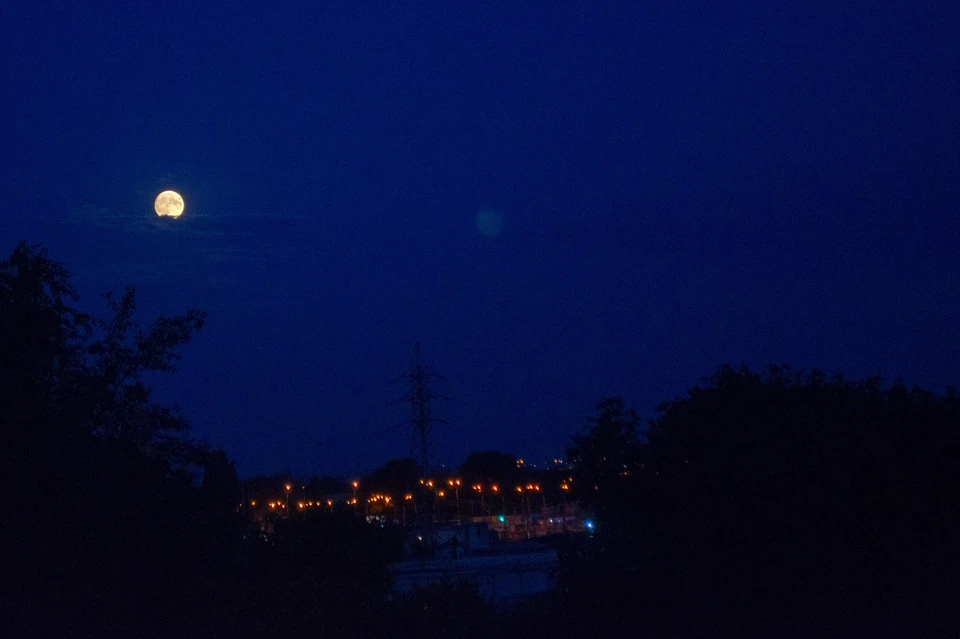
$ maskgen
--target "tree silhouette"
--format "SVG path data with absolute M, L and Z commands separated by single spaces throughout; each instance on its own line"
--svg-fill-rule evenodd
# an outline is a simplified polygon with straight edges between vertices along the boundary
M 517 462 L 518 458 L 514 455 L 497 451 L 478 451 L 470 454 L 459 467 L 459 473 L 468 484 L 475 482 L 484 483 L 499 483 L 508 484 L 520 478 L 522 474 L 518 471 Z
M 381 467 L 373 471 L 363 483 L 363 489 L 365 493 L 377 493 L 391 496 L 393 500 L 402 500 L 404 494 L 412 492 L 419 487 L 419 473 L 417 464 L 412 458 L 389 460 Z
M 209 524 L 199 507 L 190 474 L 210 459 L 204 446 L 188 438 L 186 421 L 177 412 L 152 401 L 145 374 L 174 371 L 179 349 L 203 325 L 205 314 L 194 311 L 175 317 L 159 317 L 143 330 L 134 322 L 135 295 L 131 287 L 118 299 L 108 295 L 109 318 L 95 318 L 72 307 L 79 300 L 65 267 L 48 257 L 46 250 L 20 243 L 0 266 L 0 430 L 5 493 L 13 496 L 4 523 L 8 550 L 16 560 L 7 572 L 18 579 L 18 604 L 4 621 L 16 624 L 17 615 L 40 609 L 55 611 L 40 618 L 46 623 L 76 615 L 75 619 L 118 619 L 139 602 L 167 582 L 154 572 L 162 565 L 173 576 L 194 556 L 192 544 Z M 130 588 L 111 610 L 106 604 L 109 592 Z
M 878 377 L 856 382 L 814 371 L 807 373 L 776 365 L 761 373 L 726 366 L 682 397 L 663 403 L 649 430 L 648 466 L 621 489 L 633 506 L 611 511 L 610 533 L 600 537 L 607 555 L 617 558 L 605 577 L 627 589 L 649 593 L 650 619 L 673 610 L 697 611 L 682 618 L 660 618 L 663 623 L 716 625 L 721 620 L 734 628 L 792 628 L 791 632 L 851 632 L 913 634 L 919 629 L 945 628 L 950 604 L 947 592 L 957 592 L 957 546 L 960 479 L 954 462 L 960 449 L 960 408 L 954 395 L 941 396 L 897 382 L 886 390 Z
M 573 487 L 577 496 L 584 502 L 594 503 L 602 496 L 610 497 L 612 493 L 623 489 L 624 479 L 637 470 L 641 457 L 641 446 L 638 438 L 639 418 L 633 409 L 628 409 L 622 397 L 608 397 L 600 400 L 596 407 L 596 414 L 590 418 L 584 432 L 573 435 L 572 444 L 568 449 L 568 458 L 577 468 L 577 479 Z
M 159 456 L 172 464 L 199 462 L 191 445 L 183 436 L 189 426 L 176 411 L 151 401 L 151 392 L 143 377 L 148 372 L 175 372 L 178 351 L 205 322 L 205 313 L 191 310 L 180 316 L 157 318 L 143 331 L 134 320 L 135 290 L 129 286 L 119 299 L 110 294 L 104 295 L 112 316 L 98 319 L 69 306 L 79 300 L 65 267 L 50 259 L 43 247 L 30 247 L 21 242 L 0 266 L 0 381 L 11 392 L 5 393 L 2 408 L 5 423 L 16 425 L 6 433 L 15 438 L 39 437 L 38 442 L 63 443 L 54 436 L 87 435 L 122 441 Z

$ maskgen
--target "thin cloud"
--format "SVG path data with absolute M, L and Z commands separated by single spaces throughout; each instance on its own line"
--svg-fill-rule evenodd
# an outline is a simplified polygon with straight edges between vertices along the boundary
M 131 246 L 139 247 L 120 258 L 114 256 L 99 263 L 109 280 L 121 279 L 145 282 L 168 278 L 172 270 L 193 273 L 193 280 L 207 287 L 214 288 L 250 279 L 251 273 L 243 265 L 261 266 L 289 261 L 306 248 L 288 241 L 290 234 L 301 234 L 309 216 L 271 214 L 266 212 L 218 213 L 186 213 L 179 219 L 168 219 L 142 213 L 130 214 L 92 205 L 83 205 L 70 212 L 70 223 L 130 234 Z M 172 252 L 163 253 L 157 247 L 172 246 Z
M 157 220 L 152 220 L 148 217 L 141 214 L 122 213 L 105 208 L 87 204 L 79 207 L 71 212 L 69 219 L 73 222 L 109 229 L 113 229 L 139 233 L 148 233 L 163 232 L 163 225 L 157 224 Z
M 286 214 L 269 212 L 201 213 L 187 211 L 182 217 L 173 219 L 161 218 L 149 212 L 128 213 L 88 204 L 75 208 L 71 213 L 69 219 L 73 222 L 103 228 L 135 233 L 166 233 L 173 232 L 196 236 L 207 236 L 252 233 L 257 231 L 241 228 L 229 228 L 238 220 L 259 220 L 268 221 L 274 225 L 280 223 L 286 224 L 313 219 L 309 216 L 301 214 Z

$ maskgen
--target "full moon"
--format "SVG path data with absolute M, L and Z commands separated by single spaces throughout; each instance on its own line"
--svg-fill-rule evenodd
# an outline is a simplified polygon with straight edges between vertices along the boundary
M 168 190 L 160 193 L 156 198 L 154 205 L 155 210 L 158 216 L 180 217 L 184 210 L 184 201 L 180 194 L 172 190 Z

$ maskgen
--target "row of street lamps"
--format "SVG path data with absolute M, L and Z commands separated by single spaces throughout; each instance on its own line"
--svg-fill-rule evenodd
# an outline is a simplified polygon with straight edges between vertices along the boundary
M 521 503 L 526 505 L 527 511 L 530 512 L 529 493 L 540 493 L 542 509 L 546 509 L 545 495 L 539 483 L 529 483 L 525 485 L 516 485 L 515 490 L 521 497 Z M 433 479 L 420 479 L 420 484 L 434 492 L 434 504 L 433 513 L 435 518 L 438 510 L 438 500 L 445 497 L 446 493 Z M 459 478 L 448 478 L 446 482 L 449 488 L 452 488 L 455 496 L 457 515 L 457 520 L 461 520 L 461 510 L 459 492 L 463 481 Z M 293 486 L 288 483 L 284 485 L 286 494 L 285 502 L 274 501 L 268 502 L 271 510 L 285 505 L 286 515 L 290 516 L 290 497 Z M 506 492 L 496 483 L 489 483 L 489 491 L 495 495 L 500 495 L 502 510 L 506 514 Z M 471 489 L 479 495 L 482 515 L 486 513 L 486 508 L 484 495 L 486 490 L 483 483 L 472 484 Z M 374 493 L 367 501 L 372 504 L 380 503 L 390 505 L 393 497 Z M 357 492 L 360 481 L 354 480 L 350 482 L 354 496 L 348 503 L 356 507 L 358 503 Z M 403 501 L 413 503 L 416 518 L 419 519 L 416 499 L 412 493 L 406 493 Z M 307 507 L 322 506 L 324 502 L 318 501 L 298 502 L 298 508 L 302 510 Z M 565 492 L 569 491 L 573 478 L 568 476 L 560 484 L 560 489 Z M 325 503 L 331 509 L 334 504 L 333 500 L 327 499 Z M 251 500 L 250 505 L 256 507 L 256 502 Z M 405 522 L 405 508 L 403 518 Z

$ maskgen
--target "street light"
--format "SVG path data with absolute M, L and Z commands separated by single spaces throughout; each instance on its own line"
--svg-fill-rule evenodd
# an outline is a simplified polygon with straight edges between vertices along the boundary
M 407 494 L 404 496 L 404 500 L 412 502 L 415 512 L 415 520 L 419 523 L 419 518 L 417 504 L 414 498 L 413 494 Z M 405 507 L 404 509 L 404 519 L 405 517 Z
M 454 488 L 456 497 L 457 517 L 458 523 L 461 518 L 460 506 L 459 501 L 459 488 L 461 485 L 461 480 L 455 478 L 448 480 L 448 484 Z
M 529 505 L 529 501 L 524 493 L 524 487 L 520 485 L 516 486 L 516 490 L 521 496 L 521 516 L 523 508 L 525 508 L 529 514 L 529 523 L 525 523 L 526 535 L 528 539 L 530 536 L 530 528 L 532 525 L 532 511 Z M 533 491 L 533 485 L 527 485 L 528 491 Z
M 546 509 L 545 502 L 545 495 L 541 489 L 540 484 L 534 484 L 532 490 L 541 494 L 542 502 L 542 507 L 541 516 Z
M 292 488 L 291 484 L 287 484 L 285 485 L 286 493 L 286 507 L 287 515 L 289 518 L 289 502 L 290 492 Z
M 438 497 L 434 482 L 431 478 L 425 481 L 424 485 L 432 490 L 433 490 L 435 497 L 433 505 L 433 515 L 434 521 L 437 517 L 438 509 L 438 505 L 437 501 Z

